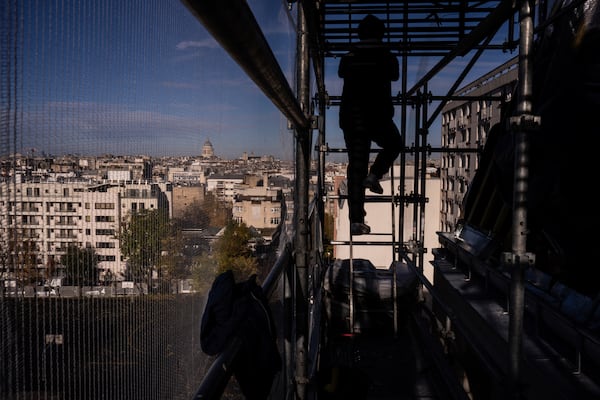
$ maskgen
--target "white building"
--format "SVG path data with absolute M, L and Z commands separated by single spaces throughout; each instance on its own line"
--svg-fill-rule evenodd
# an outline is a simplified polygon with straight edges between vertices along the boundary
M 218 200 L 232 203 L 235 197 L 240 190 L 245 187 L 245 179 L 244 175 L 219 175 L 215 174 L 206 178 L 206 183 L 207 191 L 213 193 Z
M 214 150 L 214 148 L 210 140 L 206 140 L 202 147 L 202 158 L 209 159 L 211 159 L 215 157 Z
M 172 167 L 168 169 L 167 177 L 167 181 L 176 184 L 181 184 L 196 185 L 205 184 L 206 182 L 203 169 L 200 165 L 195 168 Z
M 392 202 L 365 202 L 365 209 L 366 213 L 365 222 L 371 229 L 371 235 L 352 236 L 353 242 L 370 242 L 366 245 L 352 244 L 352 258 L 362 258 L 369 259 L 376 268 L 387 269 L 394 259 L 394 248 L 392 244 L 373 244 L 377 242 L 383 242 L 400 244 L 399 226 L 396 226 L 400 212 L 404 212 L 403 242 L 407 243 L 416 239 L 413 234 L 414 209 L 413 204 L 394 206 Z M 426 233 L 424 239 L 424 246 L 427 251 L 424 255 L 424 273 L 432 281 L 432 268 L 429 262 L 433 260 L 432 249 L 440 246 L 436 232 L 439 228 L 440 220 L 440 178 L 428 176 L 425 181 L 425 194 L 428 200 L 425 206 L 424 228 Z M 346 242 L 350 240 L 350 226 L 348 214 L 348 204 L 347 200 L 335 202 L 338 206 L 334 229 L 334 241 Z M 399 184 L 399 166 L 395 165 L 394 169 L 393 180 L 387 174 L 380 182 L 384 190 L 383 194 L 378 195 L 367 190 L 366 196 L 390 196 L 393 188 L 397 188 Z M 341 259 L 350 259 L 350 249 L 349 244 L 339 244 L 334 246 L 335 257 Z M 413 167 L 409 166 L 406 170 L 406 178 L 405 182 L 407 193 L 413 186 Z M 420 216 L 416 216 L 418 222 Z
M 470 96 L 482 96 L 481 100 L 456 100 L 448 102 L 442 110 L 442 146 L 451 149 L 460 149 L 461 151 L 443 153 L 441 161 L 441 205 L 440 214 L 441 224 L 440 229 L 447 232 L 456 230 L 458 221 L 466 216 L 461 215 L 461 208 L 464 197 L 479 167 L 479 156 L 478 151 L 483 148 L 488 138 L 491 128 L 501 120 L 503 106 L 510 100 L 518 78 L 518 59 L 515 57 L 457 91 L 457 95 Z
M 25 267 L 33 271 L 40 277 L 48 277 L 50 270 L 60 263 L 60 259 L 69 245 L 94 249 L 98 255 L 101 277 L 109 271 L 117 278 L 124 272 L 126 263 L 121 254 L 118 237 L 120 223 L 125 221 L 132 212 L 144 209 L 157 209 L 163 207 L 170 207 L 170 195 L 168 186 L 148 183 L 90 184 L 82 182 L 59 183 L 55 182 L 27 182 L 15 184 L 11 182 L 1 182 L 0 190 L 0 267 L 5 275 Z

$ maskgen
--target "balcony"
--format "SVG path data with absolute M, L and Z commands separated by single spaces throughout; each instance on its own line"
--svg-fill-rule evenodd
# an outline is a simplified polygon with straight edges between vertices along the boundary
M 490 120 L 492 115 L 492 111 L 491 108 L 482 108 L 479 113 L 479 120 L 485 122 Z
M 455 120 L 450 120 L 448 124 L 448 131 L 452 133 L 456 132 L 457 126 L 457 121 Z
M 56 226 L 77 226 L 77 222 L 72 220 L 70 221 L 57 221 L 53 224 Z

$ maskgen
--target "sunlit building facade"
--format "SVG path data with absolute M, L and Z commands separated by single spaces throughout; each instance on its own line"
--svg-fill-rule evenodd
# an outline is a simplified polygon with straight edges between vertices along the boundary
M 491 128 L 500 121 L 503 105 L 510 101 L 518 76 L 518 58 L 514 58 L 456 92 L 458 96 L 476 96 L 487 97 L 487 99 L 474 101 L 449 101 L 442 111 L 442 147 L 449 149 L 457 149 L 457 152 L 446 152 L 442 154 L 440 173 L 441 185 L 440 227 L 442 231 L 454 231 L 459 220 L 464 217 L 461 213 L 461 206 L 464 197 L 479 165 L 479 152 L 483 147 L 488 137 Z
M 61 256 L 65 254 L 68 247 L 72 245 L 82 248 L 93 248 L 98 256 L 98 266 L 101 279 L 109 272 L 116 279 L 122 278 L 127 262 L 122 256 L 118 237 L 121 224 L 133 213 L 147 209 L 169 208 L 170 195 L 168 186 L 148 183 L 118 183 L 90 184 L 86 182 L 40 182 L 15 183 L 7 182 L 0 183 L 0 266 L 3 279 L 12 279 L 32 281 L 44 281 L 59 273 Z

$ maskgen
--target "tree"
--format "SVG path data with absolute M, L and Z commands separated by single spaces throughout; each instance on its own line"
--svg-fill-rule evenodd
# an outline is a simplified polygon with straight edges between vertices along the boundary
M 175 219 L 174 223 L 178 228 L 185 229 L 195 228 L 196 229 L 202 229 L 206 228 L 210 226 L 210 218 L 209 213 L 206 209 L 204 203 L 198 200 L 195 200 L 184 209 L 180 218 Z
M 218 272 L 217 263 L 216 259 L 206 254 L 204 254 L 195 258 L 191 268 L 191 273 L 194 287 L 196 291 L 202 295 L 207 295 Z
M 253 237 L 250 228 L 245 224 L 230 220 L 226 226 L 222 237 L 219 238 L 216 244 L 216 255 L 218 271 L 220 273 L 230 269 L 234 272 L 237 280 L 242 280 L 246 279 L 251 275 L 257 273 L 258 269 L 257 259 L 253 256 L 251 248 L 247 245 Z
M 37 245 L 35 241 L 26 238 L 18 247 L 19 249 L 19 256 L 21 263 L 21 268 L 19 272 L 19 280 L 25 284 L 30 284 L 38 282 L 39 280 L 37 269 L 38 262 Z
M 96 284 L 98 280 L 98 256 L 93 248 L 81 248 L 71 244 L 67 249 L 65 254 L 61 257 L 61 263 L 64 264 L 66 276 L 70 283 L 77 286 L 91 286 Z
M 161 256 L 159 276 L 168 279 L 166 280 L 177 279 L 183 279 L 189 277 L 189 272 L 186 267 L 185 260 L 183 253 L 183 245 L 184 241 L 181 231 L 171 226 L 171 234 L 168 235 L 161 240 Z
M 140 281 L 145 279 L 149 281 L 152 277 L 153 268 L 159 264 L 161 255 L 161 242 L 170 232 L 170 226 L 168 216 L 164 210 L 149 210 L 145 209 L 137 212 L 131 215 L 129 222 L 124 226 L 120 234 L 121 248 L 121 252 L 128 260 L 127 269 L 125 273 L 127 279 L 131 279 L 135 281 Z

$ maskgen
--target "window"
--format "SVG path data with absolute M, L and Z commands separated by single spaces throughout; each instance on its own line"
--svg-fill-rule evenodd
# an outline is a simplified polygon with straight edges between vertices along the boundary
M 114 229 L 96 229 L 96 235 L 106 236 L 110 236 L 114 235 Z
M 96 244 L 96 248 L 115 248 L 115 243 L 113 242 L 97 242 Z
M 95 209 L 114 209 L 114 203 L 95 203 L 94 206 Z
M 115 220 L 114 216 L 108 216 L 100 215 L 95 217 L 95 222 L 114 222 Z

